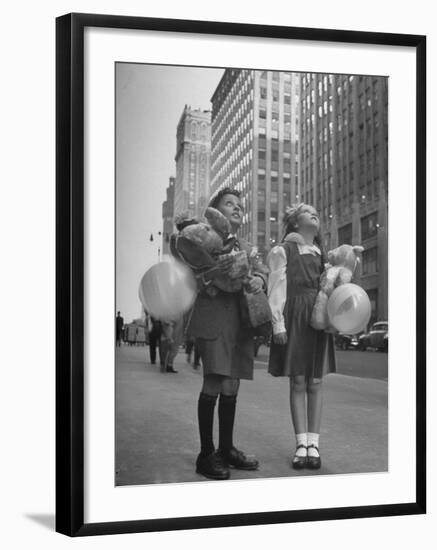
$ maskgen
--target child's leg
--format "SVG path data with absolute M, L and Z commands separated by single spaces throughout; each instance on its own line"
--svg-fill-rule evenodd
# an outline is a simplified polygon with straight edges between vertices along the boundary
M 235 468 L 245 470 L 256 470 L 258 467 L 258 462 L 255 458 L 246 456 L 243 452 L 235 448 L 233 442 L 233 435 L 237 396 L 240 384 L 240 380 L 227 377 L 223 377 L 218 409 L 219 423 L 219 453 L 226 465 Z
M 309 379 L 307 388 L 308 394 L 308 433 L 307 437 L 308 445 L 308 466 L 314 468 L 320 468 L 320 466 L 319 439 L 322 409 L 323 397 L 323 392 L 322 379 Z
M 305 376 L 295 376 L 290 378 L 290 405 L 292 422 L 296 434 L 306 433 L 306 408 L 305 404 L 306 384 Z
M 222 480 L 229 478 L 229 470 L 217 457 L 213 441 L 213 427 L 214 411 L 217 397 L 221 387 L 221 377 L 213 374 L 205 376 L 198 402 L 198 418 L 201 447 L 201 451 L 197 458 L 196 465 L 196 472 L 208 478 Z
M 219 376 L 215 375 L 207 375 L 204 377 L 202 387 L 198 402 L 198 419 L 201 448 L 201 455 L 206 456 L 214 452 L 215 449 L 213 441 L 213 426 L 214 412 L 218 394 L 219 394 L 221 387 L 221 381 Z
M 301 469 L 305 467 L 307 454 L 306 413 L 305 399 L 306 387 L 306 381 L 304 376 L 296 376 L 290 378 L 290 405 L 292 421 L 295 433 L 296 441 L 296 449 L 295 454 L 292 460 L 292 466 L 296 469 Z
M 218 408 L 219 426 L 219 448 L 222 450 L 229 450 L 233 448 L 233 434 L 237 396 L 239 388 L 240 380 L 231 378 L 224 377 L 222 381 L 221 391 L 220 395 Z
M 308 382 L 307 388 L 308 398 L 307 406 L 308 424 L 308 432 L 320 434 L 320 429 L 323 400 L 323 395 L 322 388 L 323 390 L 322 379 L 311 378 Z

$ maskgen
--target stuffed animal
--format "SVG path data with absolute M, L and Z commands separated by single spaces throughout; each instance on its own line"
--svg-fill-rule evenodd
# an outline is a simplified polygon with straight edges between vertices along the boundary
M 221 212 L 216 209 L 208 207 L 205 212 L 205 222 L 199 221 L 186 215 L 178 216 L 175 221 L 179 234 L 171 236 L 170 247 L 173 254 L 192 268 L 193 272 L 201 278 L 206 273 L 213 274 L 218 260 L 233 252 L 231 256 L 233 261 L 230 271 L 223 275 L 219 273 L 212 278 L 212 284 L 206 286 L 205 291 L 212 296 L 216 295 L 220 289 L 229 292 L 239 292 L 244 288 L 244 284 L 253 272 L 267 274 L 267 269 L 260 260 L 257 247 L 252 247 L 249 254 L 245 250 L 233 251 L 235 243 L 235 237 L 230 236 L 231 228 L 230 223 Z M 242 323 L 252 329 L 254 335 L 261 335 L 267 338 L 271 333 L 271 312 L 265 292 L 251 294 L 244 290 L 240 295 L 239 303 Z
M 351 282 L 355 270 L 360 260 L 359 256 L 364 249 L 362 246 L 355 246 L 344 244 L 328 252 L 327 258 L 328 262 L 321 276 L 320 283 L 320 289 L 317 296 L 311 317 L 310 324 L 314 329 L 321 330 L 329 329 L 330 325 L 327 312 L 327 305 L 329 297 L 335 288 L 341 285 Z
M 218 260 L 224 257 L 232 251 L 236 240 L 229 236 L 231 229 L 230 223 L 224 215 L 216 209 L 208 207 L 205 212 L 205 221 L 200 221 L 185 214 L 180 215 L 174 220 L 179 233 L 171 236 L 170 249 L 174 256 L 180 259 L 186 264 L 191 267 L 196 274 L 213 273 Z M 232 255 L 233 263 L 230 271 L 226 277 L 218 275 L 214 279 L 214 286 L 229 292 L 239 291 L 242 287 L 244 278 L 248 275 L 250 266 L 247 251 L 238 251 Z M 213 292 L 214 288 L 209 290 Z

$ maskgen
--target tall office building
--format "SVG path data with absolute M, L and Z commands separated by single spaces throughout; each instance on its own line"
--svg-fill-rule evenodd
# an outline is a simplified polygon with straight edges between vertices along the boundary
M 166 199 L 163 203 L 162 208 L 163 228 L 162 235 L 162 254 L 166 255 L 170 254 L 169 248 L 169 244 L 170 236 L 174 231 L 174 218 L 175 214 L 174 209 L 175 183 L 175 178 L 170 176 L 169 180 L 169 184 L 166 190 Z
M 297 110 L 298 103 L 295 99 L 298 94 L 299 80 L 293 73 L 285 72 L 226 69 L 212 98 L 211 179 L 211 194 L 224 187 L 236 188 L 240 191 L 245 211 L 241 234 L 259 247 L 260 252 L 265 254 L 281 237 L 280 214 L 295 194 L 298 173 L 297 154 Z
M 203 215 L 210 193 L 209 179 L 210 171 L 211 136 L 211 111 L 191 109 L 187 104 L 184 109 L 177 127 L 176 168 L 176 174 L 174 196 L 174 210 L 176 214 L 187 210 L 190 215 L 198 217 Z
M 388 181 L 387 146 L 387 79 L 383 77 L 336 75 L 301 73 L 299 77 L 300 98 L 299 129 L 300 168 L 297 192 L 299 200 L 312 204 L 319 210 L 325 234 L 325 247 L 332 248 L 344 243 L 360 244 L 366 247 L 362 257 L 361 283 L 369 295 L 372 305 L 372 320 L 387 320 L 387 306 L 387 203 Z

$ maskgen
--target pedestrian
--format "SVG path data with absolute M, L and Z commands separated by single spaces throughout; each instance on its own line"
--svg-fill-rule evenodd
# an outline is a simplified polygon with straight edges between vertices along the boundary
M 147 316 L 148 321 L 147 324 L 149 332 L 149 348 L 150 360 L 151 364 L 156 364 L 156 356 L 157 348 L 159 353 L 160 362 L 162 365 L 161 350 L 161 346 L 162 326 L 160 321 L 152 316 Z
M 191 363 L 191 357 L 194 350 L 194 359 L 193 368 L 198 369 L 200 365 L 200 354 L 199 347 L 197 343 L 195 338 L 187 338 L 185 342 L 186 359 L 187 363 Z
M 173 320 L 171 321 L 162 321 L 162 337 L 161 335 L 163 362 L 161 362 L 161 371 L 169 373 L 177 373 L 178 371 L 174 369 L 174 361 L 176 357 L 183 338 L 183 321 L 181 317 L 180 319 Z
M 310 325 L 312 311 L 319 287 L 320 276 L 323 271 L 325 258 L 322 246 L 319 217 L 314 207 L 306 204 L 299 204 L 287 209 L 284 218 L 285 235 L 281 243 L 273 248 L 268 255 L 267 262 L 270 271 L 268 287 L 268 294 L 273 320 L 273 340 L 271 346 L 268 371 L 274 376 L 288 376 L 290 384 L 290 401 L 291 417 L 296 440 L 296 447 L 291 466 L 296 469 L 307 468 L 318 469 L 321 465 L 319 439 L 322 410 L 322 380 L 326 373 L 336 371 L 333 335 L 326 332 L 313 329 Z
M 124 321 L 123 317 L 121 315 L 120 311 L 117 312 L 115 327 L 116 337 L 116 346 L 121 346 L 121 343 L 123 339 L 123 335 Z
M 203 383 L 198 401 L 198 423 L 201 449 L 196 461 L 196 472 L 206 477 L 219 480 L 229 479 L 229 467 L 245 470 L 257 470 L 259 461 L 234 447 L 233 436 L 237 396 L 241 379 L 253 380 L 254 352 L 252 328 L 243 325 L 240 310 L 242 291 L 231 293 L 217 289 L 217 292 L 207 292 L 209 285 L 214 285 L 214 277 L 203 273 L 199 278 L 200 288 L 187 329 L 189 338 L 195 338 L 198 346 L 203 368 Z M 230 221 L 234 248 L 231 255 L 240 249 L 250 253 L 252 246 L 245 240 L 236 238 L 236 234 L 242 223 L 244 213 L 239 191 L 229 188 L 224 188 L 211 199 L 209 206 L 216 208 Z M 248 293 L 256 293 L 266 289 L 266 278 L 263 273 L 255 271 L 245 286 Z M 218 397 L 219 445 L 216 452 L 213 439 L 213 423 L 215 407 Z M 217 268 L 222 276 L 227 274 L 233 261 L 229 256 L 218 261 Z

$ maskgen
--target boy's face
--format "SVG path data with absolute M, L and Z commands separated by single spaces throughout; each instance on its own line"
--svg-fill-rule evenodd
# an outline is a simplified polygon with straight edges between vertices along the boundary
M 217 210 L 219 210 L 229 221 L 231 223 L 232 229 L 234 232 L 241 226 L 243 219 L 243 209 L 242 204 L 240 198 L 232 194 L 225 194 L 221 199 L 217 206 Z

